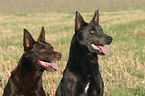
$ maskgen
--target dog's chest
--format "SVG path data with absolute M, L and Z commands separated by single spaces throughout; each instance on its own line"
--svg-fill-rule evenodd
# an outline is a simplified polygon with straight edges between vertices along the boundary
M 90 85 L 90 82 L 88 82 L 85 87 L 84 89 L 84 93 L 87 93 L 88 90 Z

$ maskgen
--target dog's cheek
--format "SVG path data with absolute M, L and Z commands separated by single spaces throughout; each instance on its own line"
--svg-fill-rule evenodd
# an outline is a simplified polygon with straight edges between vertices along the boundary
M 84 39 L 84 38 L 83 34 L 79 33 L 77 36 L 77 40 L 80 44 L 84 45 L 85 44 Z
M 93 35 L 88 32 L 87 32 L 83 34 L 82 35 L 82 39 L 85 43 L 90 45 L 92 43 L 93 39 Z

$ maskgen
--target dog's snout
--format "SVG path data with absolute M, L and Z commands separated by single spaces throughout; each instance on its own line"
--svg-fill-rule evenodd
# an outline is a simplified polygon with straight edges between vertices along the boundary
M 107 39 L 107 44 L 110 44 L 112 41 L 114 39 L 110 36 L 108 36 Z
M 112 41 L 113 38 L 109 36 L 109 37 L 106 38 L 110 41 Z

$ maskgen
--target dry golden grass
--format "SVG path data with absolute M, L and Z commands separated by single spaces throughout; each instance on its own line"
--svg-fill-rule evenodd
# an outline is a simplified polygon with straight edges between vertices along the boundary
M 141 10 L 135 10 L 137 11 L 104 12 L 100 12 L 100 23 L 104 30 L 104 32 L 114 37 L 114 39 L 111 45 L 107 46 L 111 53 L 111 56 L 99 56 L 100 68 L 105 85 L 105 91 L 104 95 L 107 96 L 144 96 L 145 94 L 145 54 L 145 11 Z M 22 42 L 23 32 L 23 28 L 27 28 L 31 33 L 35 39 L 38 37 L 42 24 L 46 30 L 46 41 L 52 44 L 57 51 L 62 53 L 62 58 L 60 61 L 56 61 L 56 64 L 60 67 L 61 71 L 59 72 L 49 72 L 45 71 L 43 75 L 43 85 L 45 92 L 50 94 L 50 96 L 54 96 L 57 87 L 62 77 L 62 73 L 66 65 L 68 57 L 69 52 L 69 48 L 71 39 L 74 32 L 74 13 L 60 12 L 51 12 L 47 13 L 36 13 L 20 14 L 0 15 L 0 95 L 2 95 L 3 91 L 11 72 L 16 66 L 19 59 L 23 52 Z M 95 12 L 81 12 L 86 21 L 90 21 L 94 13 Z

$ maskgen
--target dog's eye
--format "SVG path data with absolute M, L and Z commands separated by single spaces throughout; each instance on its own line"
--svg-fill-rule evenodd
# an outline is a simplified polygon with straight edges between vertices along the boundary
M 92 31 L 89 32 L 92 34 L 94 34 L 96 32 L 92 30 Z
M 43 48 L 43 49 L 38 50 L 41 52 L 46 52 L 46 49 Z

